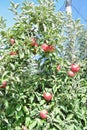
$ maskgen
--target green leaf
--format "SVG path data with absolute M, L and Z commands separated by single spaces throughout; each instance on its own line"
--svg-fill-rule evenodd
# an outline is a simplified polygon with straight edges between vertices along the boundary
M 10 64 L 10 65 L 13 71 L 14 69 L 15 71 L 15 65 L 11 63 Z
M 63 130 L 61 126 L 58 124 L 54 123 L 54 125 L 53 123 L 54 127 L 58 129 L 59 130 Z
M 21 130 L 21 127 L 17 126 L 16 125 L 15 130 Z
M 15 79 L 17 82 L 21 82 L 21 81 L 19 77 L 17 75 Z
M 17 121 L 19 118 L 23 118 L 23 114 L 22 110 L 20 111 L 15 111 L 15 116 Z
M 10 103 L 6 100 L 5 99 L 4 103 L 6 110 L 8 108 L 9 104 Z
M 16 107 L 16 110 L 19 111 L 22 109 L 22 105 L 18 104 Z
M 16 10 L 19 6 L 18 2 L 17 5 L 16 3 L 14 7 Z
M 2 75 L 2 79 L 3 79 L 8 75 L 9 71 L 5 71 Z
M 34 129 L 37 124 L 37 120 L 35 120 L 32 122 L 33 123 L 29 125 L 29 130 L 30 130 Z
M 30 117 L 26 117 L 25 120 L 25 126 L 29 127 L 31 121 Z
M 24 57 L 24 52 L 20 52 L 19 55 L 20 59 L 23 59 Z
M 9 122 L 7 118 L 5 118 L 4 120 L 8 125 L 9 123 Z
M 66 119 L 68 121 L 72 119 L 74 115 L 73 114 L 69 114 Z
M 24 113 L 25 112 L 29 114 L 29 108 L 28 110 L 27 106 L 23 106 Z

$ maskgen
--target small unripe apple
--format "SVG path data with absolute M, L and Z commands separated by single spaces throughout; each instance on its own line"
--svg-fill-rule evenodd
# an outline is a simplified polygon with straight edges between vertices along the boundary
M 50 101 L 52 98 L 52 94 L 48 92 L 44 92 L 44 96 L 43 94 L 45 100 Z
M 40 112 L 40 116 L 42 119 L 46 119 L 47 117 L 48 111 L 44 109 L 45 110 L 41 110 Z

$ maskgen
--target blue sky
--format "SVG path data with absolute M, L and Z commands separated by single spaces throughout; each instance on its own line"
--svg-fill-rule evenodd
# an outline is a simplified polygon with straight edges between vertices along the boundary
M 87 0 L 72 0 L 72 10 L 73 18 L 76 19 L 80 18 L 81 19 L 81 23 L 85 25 L 87 29 L 87 20 L 86 22 L 87 18 Z M 14 24 L 13 17 L 12 13 L 7 9 L 10 7 L 10 0 L 3 0 L 1 1 L 0 2 L 0 16 L 3 16 L 6 20 L 7 18 L 7 26 L 10 26 Z M 65 0 L 59 0 L 59 4 L 58 2 L 56 6 L 57 8 L 57 10 L 61 11 L 65 11 Z M 16 3 L 21 3 L 24 1 L 22 0 L 12 0 Z M 30 0 L 35 2 L 37 1 L 35 0 Z
M 72 0 L 72 6 L 73 18 L 75 19 L 80 18 L 81 20 L 81 22 L 83 25 L 84 23 L 87 29 L 87 0 Z

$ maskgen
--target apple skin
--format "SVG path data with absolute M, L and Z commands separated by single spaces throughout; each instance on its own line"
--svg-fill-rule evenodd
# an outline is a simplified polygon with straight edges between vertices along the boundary
M 17 52 L 12 52 L 14 51 L 10 52 L 10 55 L 13 56 L 17 55 Z
M 68 70 L 68 76 L 73 77 L 75 76 L 75 73 L 74 72 L 70 70 L 69 72 Z
M 55 48 L 55 47 L 51 45 L 47 46 L 49 47 L 49 52 L 54 52 Z
M 52 96 L 53 97 L 51 93 L 47 92 L 46 93 L 45 91 L 43 96 L 46 101 L 48 101 L 52 100 Z
M 10 42 L 12 45 L 15 43 L 15 39 L 13 38 L 12 39 L 11 37 Z
M 1 86 L 0 87 L 1 88 L 6 88 L 7 84 L 7 81 L 3 81 Z
M 2 84 L 4 86 L 8 85 L 7 84 L 7 81 L 3 81 Z
M 45 42 L 44 45 L 43 43 L 41 47 L 43 51 L 48 52 L 53 52 L 55 49 L 55 47 L 51 45 L 47 45 Z
M 43 45 L 42 43 L 41 49 L 42 47 L 42 51 L 43 49 L 46 53 L 48 50 L 49 49 L 47 44 L 45 42 Z
M 38 44 L 36 43 L 32 43 L 31 46 L 39 47 L 38 46 Z
M 61 67 L 60 65 L 57 65 L 57 69 L 58 71 L 62 68 Z
M 71 67 L 71 71 L 75 73 L 79 72 L 80 68 L 80 66 L 76 64 L 72 64 Z
M 38 47 L 38 45 L 35 38 L 32 38 L 32 42 L 31 44 L 32 48 L 33 46 Z
M 46 119 L 47 117 L 48 111 L 44 109 L 45 110 L 41 110 L 40 112 L 40 116 L 42 119 Z

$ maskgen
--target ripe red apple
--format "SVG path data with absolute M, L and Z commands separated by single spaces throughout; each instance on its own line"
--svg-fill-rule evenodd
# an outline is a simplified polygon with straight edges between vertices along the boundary
M 68 71 L 68 76 L 73 77 L 75 76 L 75 73 L 72 71 Z
M 50 101 L 52 98 L 52 94 L 48 92 L 44 92 L 44 95 L 43 96 L 45 100 Z
M 55 47 L 51 45 L 49 45 L 48 48 L 49 48 L 49 52 L 53 52 L 55 49 Z
M 13 56 L 17 55 L 17 52 L 12 52 L 14 51 L 10 52 L 10 55 Z
M 43 50 L 47 52 L 48 50 L 49 49 L 47 44 L 45 42 L 44 45 L 43 43 L 41 47 L 42 49 Z
M 12 39 L 11 37 L 10 42 L 12 45 L 15 43 L 15 39 L 13 38 Z
M 44 109 L 45 110 L 41 110 L 40 112 L 40 116 L 42 119 L 46 119 L 47 117 L 48 111 Z
M 31 47 L 32 46 L 38 47 L 38 44 L 36 43 L 31 43 Z
M 6 88 L 7 84 L 7 81 L 3 81 L 1 86 L 0 87 L 1 88 Z
M 46 52 L 53 52 L 55 50 L 54 46 L 50 45 L 47 45 L 45 42 L 44 45 L 43 43 L 41 47 L 43 51 L 44 50 Z
M 8 85 L 7 84 L 7 81 L 3 81 L 2 84 L 4 86 Z
M 32 41 L 31 46 L 39 47 L 38 46 L 38 45 L 35 38 L 32 38 Z
M 62 68 L 61 67 L 60 65 L 57 65 L 57 69 L 58 71 Z
M 71 71 L 73 71 L 75 73 L 79 71 L 80 70 L 80 66 L 76 64 L 72 64 L 71 67 Z

